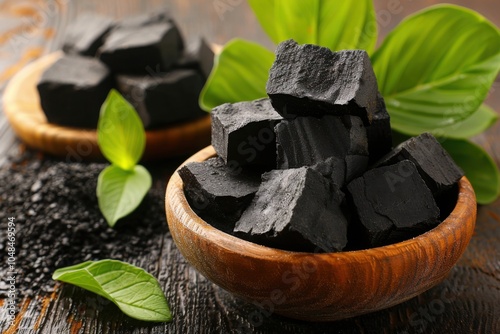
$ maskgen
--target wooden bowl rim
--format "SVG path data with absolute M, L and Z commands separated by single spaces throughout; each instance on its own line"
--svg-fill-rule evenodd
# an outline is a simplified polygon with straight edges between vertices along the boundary
M 319 260 L 338 261 L 346 263 L 351 262 L 362 263 L 385 259 L 392 256 L 398 256 L 411 249 L 431 246 L 432 242 L 447 230 L 452 231 L 474 229 L 475 219 L 472 224 L 464 224 L 462 218 L 470 207 L 474 206 L 473 214 L 476 212 L 476 200 L 474 191 L 468 179 L 464 176 L 459 181 L 458 198 L 454 209 L 446 219 L 434 228 L 414 238 L 390 245 L 366 249 L 332 253 L 313 253 L 289 251 L 267 247 L 228 234 L 214 227 L 203 220 L 193 211 L 184 194 L 182 180 L 177 171 L 189 162 L 200 162 L 216 155 L 213 146 L 208 146 L 195 154 L 182 163 L 173 174 L 168 183 L 165 198 L 166 211 L 171 210 L 176 218 L 187 215 L 189 219 L 178 219 L 178 223 L 210 244 L 217 239 L 217 247 L 232 252 L 241 256 L 255 258 L 261 260 L 289 262 L 295 261 L 299 258 L 313 256 Z M 175 222 L 167 221 L 171 229 Z

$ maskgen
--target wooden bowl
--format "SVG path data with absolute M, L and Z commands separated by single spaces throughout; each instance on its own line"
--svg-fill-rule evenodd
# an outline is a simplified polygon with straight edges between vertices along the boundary
M 66 127 L 48 123 L 40 104 L 39 97 L 36 85 L 44 70 L 62 56 L 62 52 L 55 52 L 40 58 L 19 71 L 8 83 L 3 98 L 4 112 L 18 137 L 29 146 L 44 152 L 63 158 L 67 161 L 98 160 L 103 159 L 97 143 L 97 134 L 95 130 Z M 142 160 L 157 160 L 179 155 L 190 154 L 204 147 L 210 143 L 211 124 L 209 113 L 205 116 L 191 121 L 179 123 L 157 129 L 146 131 L 146 145 Z
M 427 290 L 443 280 L 464 251 L 473 234 L 476 217 L 476 205 L 475 194 L 469 181 L 464 177 L 459 181 L 459 191 L 457 205 L 447 219 L 432 230 L 412 239 L 392 245 L 364 250 L 321 254 L 284 251 L 255 244 L 224 233 L 205 222 L 192 210 L 185 197 L 183 190 L 183 183 L 177 172 L 173 174 L 168 184 L 166 194 L 166 210 L 169 227 L 175 243 L 188 262 L 207 278 L 224 289 L 247 300 L 259 303 L 264 309 L 262 314 L 274 313 L 297 319 L 311 321 L 331 321 L 355 316 L 387 308 L 407 300 Z M 203 161 L 215 155 L 214 149 L 209 146 L 191 157 L 185 163 Z

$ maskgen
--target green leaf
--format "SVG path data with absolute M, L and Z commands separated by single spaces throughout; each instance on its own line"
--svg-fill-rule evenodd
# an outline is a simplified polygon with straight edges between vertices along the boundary
M 483 104 L 477 111 L 467 118 L 452 125 L 442 127 L 431 132 L 436 136 L 460 139 L 465 139 L 474 136 L 483 132 L 495 123 L 498 118 L 498 114 L 489 107 Z
M 232 103 L 253 100 L 267 96 L 265 88 L 268 77 L 269 70 L 274 62 L 275 57 L 273 53 L 258 44 L 240 39 L 234 39 L 226 44 L 219 55 L 212 71 L 200 95 L 200 105 L 204 110 L 209 111 L 213 108 L 224 103 Z
M 255 13 L 262 27 L 272 40 L 276 43 L 292 38 L 300 44 L 315 44 L 327 47 L 334 51 L 345 49 L 364 49 L 371 53 L 374 49 L 377 39 L 377 23 L 372 0 L 307 0 L 249 0 L 250 5 Z
M 108 223 L 112 227 L 121 218 L 132 212 L 137 208 L 152 185 L 152 179 L 150 174 L 143 166 L 137 165 L 131 170 L 124 170 L 117 166 L 111 165 L 102 171 L 98 177 L 97 192 L 99 207 Z
M 385 99 L 391 118 L 392 127 L 401 132 L 414 135 L 444 127 L 448 127 L 467 119 L 480 107 L 500 69 L 500 32 L 496 27 L 476 12 L 455 5 L 440 5 L 429 8 L 406 19 L 390 33 L 372 58 L 374 69 L 378 79 L 380 90 Z
M 141 157 L 144 150 L 146 137 L 144 128 L 142 122 L 133 106 L 120 95 L 117 91 L 112 89 L 101 108 L 101 112 L 98 123 L 98 143 L 102 153 L 109 161 L 125 170 L 132 170 Z
M 167 322 L 172 320 L 172 316 L 167 302 L 163 292 L 158 282 L 153 276 L 142 269 L 124 262 L 113 260 L 102 260 L 97 262 L 91 261 L 86 262 L 76 265 L 58 269 L 54 272 L 52 278 L 58 280 L 75 285 L 90 291 L 110 300 L 119 307 L 122 312 L 131 317 L 140 320 L 158 322 Z
M 474 188 L 478 203 L 483 204 L 487 204 L 493 202 L 500 195 L 500 175 L 497 166 L 490 156 L 480 147 L 467 140 L 440 139 L 443 147 L 448 151 L 455 161 L 464 171 Z

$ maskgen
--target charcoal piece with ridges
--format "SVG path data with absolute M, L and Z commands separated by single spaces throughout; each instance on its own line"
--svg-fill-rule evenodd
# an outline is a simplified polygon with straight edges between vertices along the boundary
M 258 189 L 261 180 L 260 173 L 252 171 L 233 170 L 226 166 L 223 160 L 218 157 L 215 157 L 203 162 L 196 162 L 190 163 L 182 167 L 178 172 L 184 183 L 184 190 L 192 208 L 218 228 L 230 233 L 234 227 L 234 223 L 240 218 L 242 212 L 248 206 Z
M 65 55 L 48 68 L 43 74 L 37 85 L 41 106 L 47 118 L 48 122 L 65 126 L 87 128 L 96 128 L 101 106 L 113 85 L 112 75 L 107 67 L 97 59 L 93 58 L 74 55 Z
M 168 69 L 180 58 L 182 47 L 182 41 L 177 27 L 171 23 L 167 22 L 161 22 L 154 24 L 140 27 L 116 29 L 112 30 L 101 47 L 98 52 L 99 58 L 111 68 L 114 72 L 136 72 L 148 74 L 160 72 Z
M 346 115 L 340 117 L 349 134 L 349 147 L 347 153 L 352 154 L 367 156 L 369 155 L 369 146 L 366 128 L 363 123 L 361 119 L 356 116 Z
M 347 189 L 353 208 L 357 214 L 357 221 L 352 225 L 359 236 L 367 242 L 366 247 L 372 247 L 383 245 L 388 243 L 392 234 L 405 235 L 407 240 L 438 223 L 439 210 L 430 190 L 418 172 L 417 167 L 410 160 L 404 160 L 393 165 L 373 169 L 368 171 L 348 184 Z
M 458 182 L 464 173 L 433 135 L 429 133 L 424 133 L 416 137 L 411 138 L 399 145 L 389 153 L 376 162 L 374 166 L 387 166 L 398 162 L 407 159 L 413 162 L 417 167 L 420 173 L 435 196 L 437 196 L 444 191 L 453 187 L 454 184 Z
M 63 51 L 69 54 L 77 54 L 85 56 L 95 56 L 98 49 L 103 43 L 105 37 L 110 31 L 114 27 L 114 23 L 113 19 L 93 13 L 85 13 L 80 16 L 72 23 L 68 27 L 65 34 L 62 47 Z
M 339 115 L 348 114 L 360 116 L 366 124 L 370 123 L 376 109 L 378 88 L 376 78 L 367 53 L 362 50 L 349 50 L 333 52 L 327 48 L 308 44 L 298 45 L 294 40 L 288 40 L 279 44 L 276 51 L 276 59 L 270 70 L 266 90 L 276 110 L 286 118 L 293 118 L 299 116 L 321 116 L 327 114 Z
M 341 117 L 331 116 L 324 116 L 320 118 L 312 117 L 298 117 L 292 120 L 284 120 L 275 126 L 277 149 L 277 162 L 278 168 L 283 169 L 314 165 L 323 161 L 333 156 L 343 159 L 348 155 L 364 155 L 368 156 L 368 145 L 365 127 L 359 117 L 346 115 Z
M 272 170 L 276 165 L 276 143 L 274 127 L 282 118 L 273 108 L 269 100 L 268 98 L 247 102 L 242 102 L 231 104 L 227 103 L 213 109 L 211 113 L 212 125 L 212 145 L 215 149 L 218 155 L 228 164 L 241 166 L 250 165 L 256 165 L 269 166 Z
M 309 117 L 301 117 L 291 120 L 285 120 L 276 125 L 275 129 L 277 148 L 277 168 L 282 169 L 295 168 L 305 166 L 311 166 L 323 161 L 332 156 L 343 158 L 346 156 L 350 143 L 348 131 L 339 117 L 329 116 L 325 116 L 321 118 Z
M 340 207 L 343 197 L 343 193 L 326 180 L 322 175 L 310 168 L 304 167 L 298 169 L 276 170 L 263 174 L 262 183 L 257 193 L 249 206 L 243 213 L 234 230 L 235 234 L 245 239 L 272 247 L 298 251 L 320 251 L 330 252 L 341 251 L 347 243 L 347 221 Z
M 197 70 L 207 79 L 213 67 L 214 61 L 214 53 L 205 39 L 200 37 L 189 43 L 183 55 L 179 61 L 176 66 L 183 68 L 192 68 Z
M 197 71 L 189 69 L 178 69 L 154 76 L 148 75 L 120 75 L 116 76 L 116 80 L 118 89 L 122 94 L 136 109 L 143 122 L 144 126 L 149 129 L 167 125 L 172 123 L 190 120 L 206 115 L 206 112 L 200 109 L 198 102 L 198 98 L 205 80 Z
M 386 108 L 385 101 L 379 92 L 377 98 L 377 107 L 373 115 L 371 124 L 366 128 L 368 140 L 370 161 L 374 162 L 392 150 L 392 132 L 390 122 L 390 116 Z

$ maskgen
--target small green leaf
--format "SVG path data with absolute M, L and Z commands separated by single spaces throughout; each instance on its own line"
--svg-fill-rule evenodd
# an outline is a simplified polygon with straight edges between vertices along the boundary
M 142 269 L 124 262 L 113 260 L 102 260 L 97 262 L 91 261 L 86 262 L 76 265 L 58 269 L 54 272 L 52 278 L 58 280 L 75 285 L 90 291 L 108 299 L 118 306 L 123 313 L 135 319 L 156 322 L 168 322 L 172 320 L 172 316 L 167 302 L 163 292 L 158 282 L 153 276 Z
M 255 13 L 262 27 L 275 43 L 279 43 L 285 40 L 292 38 L 300 44 L 315 44 L 329 48 L 334 51 L 345 49 L 364 49 L 371 53 L 374 49 L 377 39 L 377 24 L 372 0 L 358 0 L 354 1 L 346 0 L 285 0 L 249 0 L 250 5 Z
M 392 127 L 401 132 L 413 135 L 443 127 L 448 127 L 467 119 L 480 107 L 500 69 L 500 32 L 493 24 L 474 11 L 453 5 L 439 5 L 427 9 L 407 18 L 390 33 L 372 58 L 374 69 L 378 79 L 380 90 L 385 99 L 391 118 Z
M 432 131 L 435 136 L 459 139 L 465 139 L 474 136 L 483 132 L 495 123 L 498 118 L 498 114 L 489 107 L 483 104 L 480 108 L 469 117 L 450 126 L 445 126 Z
M 487 204 L 496 200 L 500 193 L 500 175 L 497 166 L 490 156 L 480 147 L 467 140 L 441 139 L 442 145 L 450 154 L 458 165 L 464 170 L 465 174 L 472 184 L 475 191 L 478 203 L 483 204 Z
M 152 185 L 152 179 L 150 174 L 143 166 L 137 165 L 131 170 L 124 170 L 117 166 L 111 165 L 102 171 L 98 177 L 97 192 L 99 207 L 109 225 L 113 227 L 116 221 L 132 212 L 137 208 Z
M 125 170 L 132 170 L 141 157 L 145 147 L 145 131 L 141 120 L 132 105 L 121 96 L 117 91 L 112 89 L 101 108 L 101 112 L 98 123 L 98 142 L 102 153 L 111 163 L 120 167 Z
M 267 96 L 265 88 L 268 77 L 268 73 L 274 61 L 274 54 L 258 44 L 239 39 L 234 39 L 226 44 L 219 55 L 212 71 L 200 95 L 200 105 L 204 110 L 208 111 L 217 106 L 227 102 L 232 103 L 253 100 Z

